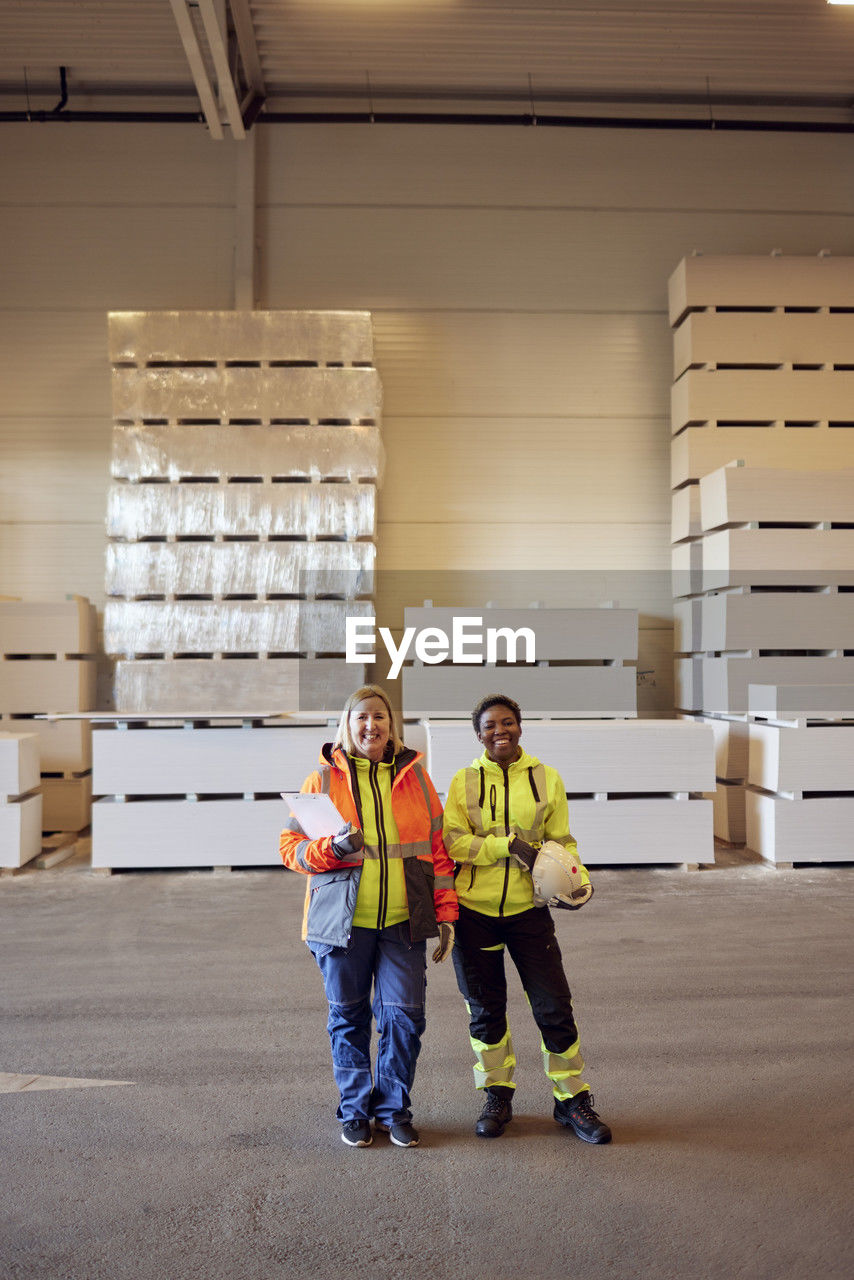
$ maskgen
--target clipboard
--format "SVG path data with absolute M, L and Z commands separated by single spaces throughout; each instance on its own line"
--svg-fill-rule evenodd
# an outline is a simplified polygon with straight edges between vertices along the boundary
M 345 826 L 349 826 L 348 822 L 339 812 L 327 794 L 318 793 L 284 792 L 280 795 L 288 804 L 292 813 L 296 818 L 308 839 L 318 839 L 325 836 L 334 836 Z

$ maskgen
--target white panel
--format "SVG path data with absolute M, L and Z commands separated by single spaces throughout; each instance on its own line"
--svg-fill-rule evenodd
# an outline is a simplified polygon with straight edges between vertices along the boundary
M 412 717 L 441 716 L 456 717 L 466 714 L 479 699 L 499 688 L 520 703 L 524 714 L 536 717 L 561 716 L 576 718 L 603 717 L 628 717 L 636 715 L 636 672 L 634 667 L 604 666 L 531 667 L 519 666 L 492 667 L 413 666 L 404 668 L 402 676 L 404 714 Z
M 526 751 L 557 770 L 569 792 L 668 792 L 708 790 L 714 783 L 713 737 L 706 725 L 675 721 L 539 721 L 527 718 L 523 707 L 522 745 Z M 454 773 L 479 757 L 482 751 L 470 721 L 427 721 L 428 769 L 437 789 L 446 794 Z
M 408 607 L 404 612 L 405 627 L 415 627 L 417 632 L 425 628 L 438 628 L 451 638 L 455 619 L 478 618 L 481 624 L 468 623 L 467 635 L 476 637 L 484 635 L 487 629 L 505 628 L 515 632 L 524 628 L 534 632 L 536 660 L 559 659 L 636 659 L 638 654 L 638 617 L 636 609 L 507 609 L 503 608 L 469 609 L 433 607 L 427 608 Z M 467 652 L 486 656 L 486 640 L 465 643 Z M 516 652 L 519 659 L 526 655 L 524 640 L 520 639 Z M 498 653 L 502 659 L 507 655 L 503 641 Z
M 689 427 L 673 440 L 671 452 L 671 482 L 674 487 L 698 480 L 704 475 L 737 459 L 743 460 L 748 466 L 784 467 L 807 470 L 854 466 L 854 428 L 830 428 L 826 425 L 810 428 L 788 428 L 778 424 L 774 427 L 723 427 L 703 426 Z
M 586 866 L 714 862 L 712 803 L 705 800 L 678 800 L 649 798 L 636 800 L 573 800 L 570 804 L 570 826 L 578 843 L 579 855 Z
M 673 385 L 671 400 L 672 432 L 677 433 L 690 423 L 732 421 L 742 422 L 769 421 L 814 422 L 832 420 L 850 420 L 852 399 L 854 395 L 854 371 L 788 370 L 770 370 L 689 370 Z
M 6 715 L 0 717 L 0 730 L 31 733 L 37 737 L 41 769 L 47 772 L 71 773 L 89 770 L 92 762 L 91 729 L 88 720 L 49 720 L 30 718 L 17 718 Z
M 766 306 L 849 307 L 854 296 L 854 258 L 786 255 L 751 256 L 743 250 L 737 254 L 702 255 L 683 259 L 669 280 L 670 323 L 676 324 L 687 309 L 720 306 Z
M 674 377 L 678 378 L 691 364 L 808 363 L 827 365 L 835 363 L 849 364 L 854 343 L 854 315 L 843 313 L 723 313 L 710 311 L 689 314 L 674 332 Z
M 248 535 L 361 538 L 374 533 L 376 492 L 374 484 L 320 483 L 237 483 L 221 484 L 113 484 L 108 493 L 107 531 L 110 536 L 132 540 L 151 535 L 179 536 Z
M 764 592 L 762 593 L 717 595 L 691 602 L 699 625 L 685 651 L 710 651 L 756 649 L 794 650 L 827 650 L 854 647 L 854 593 L 824 594 L 814 593 Z
M 268 421 L 277 419 L 346 420 L 353 422 L 378 419 L 382 398 L 377 370 L 356 368 L 191 367 L 141 368 L 119 366 L 112 370 L 113 415 L 118 419 L 209 419 L 250 418 Z
M 0 708 L 11 713 L 59 712 L 93 709 L 95 696 L 96 665 L 94 660 L 61 659 L 57 660 L 8 660 L 0 661 Z
M 101 799 L 92 806 L 92 866 L 120 868 L 282 865 L 278 849 L 279 836 L 288 819 L 287 804 L 281 799 L 265 801 L 229 800 L 207 801 L 146 801 L 122 803 Z
M 754 785 L 774 792 L 795 791 L 848 791 L 854 793 L 854 725 L 823 725 L 804 727 L 778 726 L 752 723 L 749 727 L 749 764 L 748 781 Z
M 268 480 L 277 476 L 322 478 L 377 479 L 381 475 L 383 452 L 379 429 L 365 425 L 331 426 L 239 425 L 116 425 L 113 431 L 111 470 L 113 477 L 135 481 L 161 478 L 176 482 L 185 477 L 218 476 L 257 476 Z
M 79 831 L 90 825 L 91 817 L 92 777 L 88 774 L 78 778 L 42 778 L 42 830 L 47 831 Z
M 251 601 L 133 601 L 107 601 L 104 613 L 104 650 L 109 655 L 242 653 L 255 654 L 285 653 L 344 654 L 346 647 L 345 618 L 373 616 L 373 606 L 368 602 L 278 600 L 273 602 Z
M 806 684 L 763 684 L 751 682 L 748 692 L 748 710 L 751 715 L 774 719 L 785 720 L 801 718 L 823 718 L 842 717 L 854 719 L 854 684 L 842 685 L 812 683 Z
M 97 622 L 88 600 L 78 597 L 74 600 L 47 602 L 0 602 L 0 654 L 95 654 Z
M 184 311 L 112 312 L 109 317 L 109 352 L 111 360 L 145 365 L 148 361 L 309 361 L 319 363 L 372 363 L 373 351 L 371 318 L 368 312 L 310 311 Z
M 26 732 L 15 732 L 0 730 L 0 804 L 8 797 L 18 796 L 37 787 L 40 780 L 39 749 L 39 740 L 35 734 Z
M 797 529 L 761 528 L 728 530 L 711 533 L 702 540 L 703 589 L 710 590 L 726 586 L 787 584 L 824 585 L 832 583 L 847 584 L 854 582 L 854 529 Z
M 14 804 L 0 804 L 0 867 L 13 868 L 24 865 L 41 852 L 42 818 L 42 794 L 36 794 Z
M 131 730 L 98 728 L 93 735 L 93 786 L 97 795 L 116 794 L 134 795 L 184 793 L 278 792 L 299 789 L 304 779 L 316 768 L 322 746 L 334 738 L 335 727 L 325 722 L 319 725 L 303 724 L 225 728 L 148 728 Z
M 748 466 L 722 467 L 701 478 L 699 486 L 702 529 L 708 531 L 724 525 L 751 522 L 854 523 L 854 469 L 795 471 L 791 469 Z
M 748 685 L 761 683 L 804 684 L 854 684 L 854 658 L 838 657 L 742 657 L 731 656 L 724 658 L 699 658 L 675 659 L 676 705 L 682 709 L 720 714 L 743 714 L 747 712 Z
M 106 555 L 106 590 L 114 596 L 199 595 L 256 595 L 287 594 L 305 596 L 329 594 L 348 598 L 369 593 L 373 588 L 374 544 L 365 542 L 333 542 L 151 543 L 110 543 Z
M 787 800 L 749 790 L 746 794 L 747 845 L 768 861 L 778 863 L 851 862 L 851 833 L 854 822 L 854 797 L 828 797 L 799 800 Z
M 666 511 L 668 476 L 668 439 L 664 414 L 661 419 L 592 419 L 568 417 L 530 417 L 510 415 L 492 418 L 472 417 L 384 418 L 383 435 L 387 454 L 386 477 L 381 499 L 385 521 L 436 520 L 479 523 L 495 521 L 494 494 L 503 493 L 511 476 L 518 498 L 515 504 L 514 529 L 540 511 L 552 519 L 562 515 L 579 522 L 627 523 L 658 522 Z M 520 447 L 537 465 L 536 485 L 531 486 L 519 476 Z M 477 472 L 477 494 L 472 494 L 472 471 Z M 507 384 L 498 383 L 499 394 Z
M 184 712 L 202 715 L 255 712 L 272 706 L 281 711 L 338 711 L 353 689 L 364 683 L 364 665 L 346 664 L 343 659 L 249 659 L 217 660 L 187 659 L 170 661 L 118 661 L 116 665 L 115 702 L 117 710 L 132 713 Z

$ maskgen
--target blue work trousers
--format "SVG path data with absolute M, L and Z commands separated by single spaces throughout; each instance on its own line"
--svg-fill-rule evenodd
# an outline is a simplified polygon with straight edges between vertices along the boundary
M 379 930 L 354 926 L 347 948 L 309 944 L 321 972 L 329 1007 L 328 1029 L 331 1045 L 334 1076 L 341 1097 L 337 1115 L 342 1122 L 373 1117 L 386 1124 L 411 1120 L 410 1093 L 425 1025 L 426 969 L 426 942 L 411 942 L 408 921 Z M 372 1077 L 370 1048 L 372 1011 L 378 1036 L 375 1072 Z

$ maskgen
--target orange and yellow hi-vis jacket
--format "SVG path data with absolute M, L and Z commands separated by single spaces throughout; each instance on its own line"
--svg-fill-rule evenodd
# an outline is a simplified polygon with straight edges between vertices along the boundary
M 364 864 L 337 856 L 330 835 L 309 841 L 293 815 L 280 837 L 280 851 L 284 865 L 308 876 L 302 937 L 310 943 L 347 947 L 358 902 L 360 919 L 370 916 L 378 928 L 394 921 L 385 917 L 389 885 L 398 880 L 401 867 L 403 894 L 413 942 L 438 935 L 438 922 L 453 922 L 458 915 L 453 866 L 442 840 L 442 810 L 432 782 L 422 766 L 422 754 L 404 747 L 390 764 L 372 764 L 349 756 L 342 748 L 328 744 L 321 750 L 320 767 L 303 782 L 302 792 L 327 793 L 344 820 L 363 831 L 365 839 Z M 365 791 L 378 798 L 372 813 L 362 813 Z M 384 816 L 381 792 L 391 798 L 391 813 Z M 386 773 L 380 788 L 379 770 Z

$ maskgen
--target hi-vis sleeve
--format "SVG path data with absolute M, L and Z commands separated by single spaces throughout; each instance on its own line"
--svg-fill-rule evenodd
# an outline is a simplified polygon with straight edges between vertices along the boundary
M 327 836 L 309 841 L 295 817 L 291 814 L 286 828 L 280 833 L 279 849 L 284 865 L 290 869 L 305 874 L 311 874 L 338 868 L 347 865 L 346 859 L 339 859 L 332 845 L 332 836 Z M 320 793 L 323 789 L 321 775 L 316 771 L 305 780 L 300 789 L 304 793 Z
M 466 768 L 457 772 L 451 783 L 444 812 L 444 840 L 447 851 L 454 863 L 472 865 L 491 865 L 509 856 L 509 845 L 512 835 L 491 833 L 486 830 L 479 795 L 479 773 L 476 769 Z

